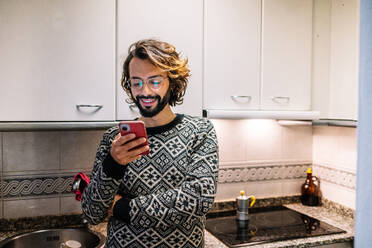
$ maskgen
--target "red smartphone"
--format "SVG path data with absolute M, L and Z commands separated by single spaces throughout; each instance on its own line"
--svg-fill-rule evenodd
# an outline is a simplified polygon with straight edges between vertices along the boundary
M 119 127 L 120 133 L 122 136 L 125 135 L 132 133 L 136 134 L 136 138 L 144 137 L 147 140 L 142 144 L 132 149 L 135 149 L 142 146 L 148 145 L 148 140 L 145 126 L 143 121 L 139 121 L 134 120 L 136 121 L 122 121 L 119 123 Z M 149 154 L 149 150 L 145 151 L 146 152 L 141 153 L 141 155 L 145 155 Z

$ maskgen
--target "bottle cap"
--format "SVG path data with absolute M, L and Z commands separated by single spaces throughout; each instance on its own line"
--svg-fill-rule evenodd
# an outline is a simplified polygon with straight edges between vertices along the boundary
M 311 168 L 308 168 L 307 171 L 307 173 L 312 173 L 312 172 Z

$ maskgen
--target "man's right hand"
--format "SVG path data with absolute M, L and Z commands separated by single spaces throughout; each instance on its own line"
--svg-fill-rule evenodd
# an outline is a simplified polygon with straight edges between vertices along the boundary
M 140 158 L 142 153 L 148 150 L 149 150 L 149 146 L 141 146 L 135 149 L 132 149 L 144 143 L 147 140 L 144 138 L 136 138 L 134 133 L 130 134 L 129 134 L 122 136 L 119 134 L 116 136 L 112 143 L 110 153 L 113 159 L 118 163 L 122 165 L 125 165 L 135 160 Z

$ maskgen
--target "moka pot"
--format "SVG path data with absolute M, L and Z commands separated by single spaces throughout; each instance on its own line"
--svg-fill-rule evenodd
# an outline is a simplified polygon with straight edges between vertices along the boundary
M 250 196 L 246 196 L 244 190 L 240 191 L 240 197 L 239 195 L 236 199 L 237 209 L 236 216 L 237 220 L 245 221 L 249 220 L 249 207 L 252 207 L 254 204 L 256 199 L 255 196 L 251 195 Z M 251 203 L 249 203 L 249 200 L 252 199 Z

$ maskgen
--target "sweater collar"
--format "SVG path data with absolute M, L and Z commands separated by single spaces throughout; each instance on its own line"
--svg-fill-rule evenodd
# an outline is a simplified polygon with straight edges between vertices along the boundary
M 164 125 L 154 127 L 150 127 L 146 128 L 146 131 L 148 135 L 153 135 L 167 131 L 171 129 L 179 123 L 181 122 L 184 116 L 183 114 L 176 114 L 176 117 L 170 122 Z

